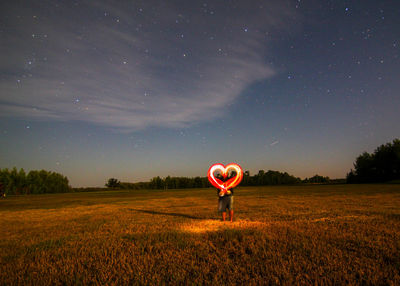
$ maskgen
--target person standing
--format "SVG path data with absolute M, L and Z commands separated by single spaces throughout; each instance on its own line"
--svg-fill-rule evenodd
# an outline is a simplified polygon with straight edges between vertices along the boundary
M 233 206 L 233 196 L 234 192 L 233 188 L 225 190 L 223 189 L 218 189 L 217 192 L 219 197 L 218 204 L 218 210 L 222 215 L 222 221 L 226 221 L 226 210 L 230 210 L 229 211 L 230 222 L 233 222 L 233 213 L 234 215 Z M 232 176 L 224 178 L 221 174 L 216 177 L 223 182 L 224 182 L 231 178 Z

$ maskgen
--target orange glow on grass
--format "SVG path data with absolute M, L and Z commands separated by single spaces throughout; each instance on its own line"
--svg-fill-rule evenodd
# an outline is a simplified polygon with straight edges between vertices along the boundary
M 262 229 L 268 224 L 263 222 L 243 220 L 239 220 L 232 222 L 227 221 L 223 222 L 219 220 L 215 220 L 209 219 L 210 220 L 193 221 L 193 222 L 181 225 L 181 230 L 185 232 L 196 233 L 202 233 L 209 232 L 222 231 L 232 229 L 237 229 L 241 230 L 246 229 Z

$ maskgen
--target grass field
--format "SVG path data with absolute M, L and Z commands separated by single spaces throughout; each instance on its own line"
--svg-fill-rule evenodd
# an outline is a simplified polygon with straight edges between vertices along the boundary
M 315 186 L 297 186 L 238 188 L 235 193 L 235 221 L 223 223 L 218 219 L 216 191 L 211 189 L 174 190 L 164 191 L 140 191 L 77 193 L 12 197 L 0 201 L 0 285 L 27 284 L 41 285 L 54 284 L 220 284 L 322 285 L 343 284 L 400 285 L 400 185 L 319 185 Z

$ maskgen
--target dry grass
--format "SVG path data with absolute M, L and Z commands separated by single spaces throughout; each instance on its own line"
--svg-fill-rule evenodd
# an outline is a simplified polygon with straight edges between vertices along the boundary
M 182 231 L 190 233 L 200 233 L 220 231 L 236 229 L 241 230 L 254 228 L 266 226 L 266 223 L 256 221 L 242 220 L 237 220 L 231 223 L 229 222 L 223 223 L 219 220 L 204 220 L 182 224 L 181 229 Z
M 225 284 L 319 285 L 346 284 L 400 285 L 400 185 L 335 185 L 319 186 L 242 188 L 235 191 L 235 223 L 221 222 L 216 211 L 218 201 L 212 189 L 194 190 L 148 191 L 83 193 L 11 197 L 0 201 L 0 285 L 27 284 L 43 285 L 56 284 Z

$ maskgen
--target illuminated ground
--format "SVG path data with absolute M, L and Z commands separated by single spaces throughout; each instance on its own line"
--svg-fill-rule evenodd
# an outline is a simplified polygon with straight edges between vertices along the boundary
M 239 188 L 235 193 L 235 219 L 233 223 L 221 222 L 217 211 L 217 199 L 215 191 L 210 189 L 155 191 L 107 192 L 9 197 L 5 200 L 0 200 L 0 272 L 8 275 L 0 275 L 0 285 L 25 284 L 153 284 L 287 284 L 400 284 L 400 185 L 334 185 L 322 186 Z

